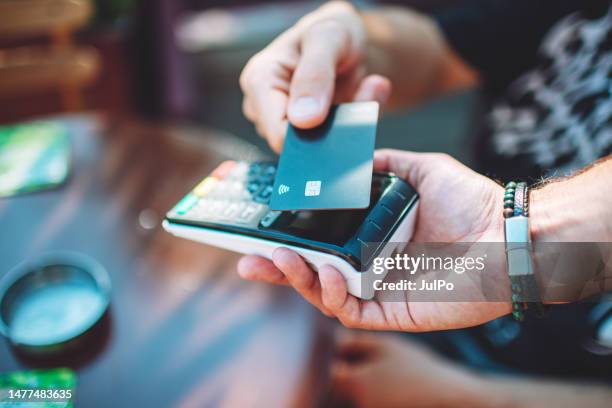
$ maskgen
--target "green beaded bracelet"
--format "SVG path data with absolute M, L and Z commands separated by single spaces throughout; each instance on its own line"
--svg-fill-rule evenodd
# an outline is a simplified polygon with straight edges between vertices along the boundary
M 504 196 L 504 206 L 503 215 L 505 219 L 520 215 L 524 217 L 524 210 L 527 197 L 527 188 L 525 183 L 518 183 L 513 181 L 506 184 Z M 514 276 L 510 276 L 511 290 L 512 314 L 513 318 L 521 323 L 525 318 L 525 312 L 527 309 L 527 305 L 524 301 L 524 293 L 521 280 Z M 521 202 L 519 204 L 517 200 Z
M 504 201 L 504 213 L 503 211 L 504 218 L 510 218 L 514 213 L 514 204 L 515 200 L 514 199 L 515 195 L 516 183 L 514 182 L 510 182 L 505 186 Z
M 529 216 L 529 189 L 524 182 L 511 182 L 505 185 L 504 202 L 504 208 L 506 248 L 507 257 L 510 251 L 525 251 L 529 244 L 527 216 Z M 508 270 L 511 286 L 512 316 L 518 321 L 523 321 L 529 308 L 529 314 L 538 317 L 543 317 L 547 314 L 547 310 L 540 300 L 539 290 L 533 270 L 533 264 L 529 255 L 527 264 L 516 265 L 508 258 Z

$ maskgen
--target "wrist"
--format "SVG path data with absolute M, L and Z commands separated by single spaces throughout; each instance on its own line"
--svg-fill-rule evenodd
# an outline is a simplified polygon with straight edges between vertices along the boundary
M 582 183 L 581 177 L 579 176 L 562 182 L 554 182 L 532 190 L 530 197 L 530 230 L 532 241 L 536 243 L 541 242 L 607 242 L 612 240 L 612 228 L 610 224 L 612 203 L 608 193 L 588 183 Z
M 490 225 L 489 223 L 488 229 L 492 238 L 490 242 L 505 242 L 503 209 L 504 211 L 504 200 L 505 190 L 503 187 L 496 184 L 493 191 L 491 201 L 492 201 L 491 208 Z
M 530 199 L 530 234 L 536 250 L 534 260 L 536 275 L 540 288 L 542 302 L 546 304 L 567 303 L 588 297 L 609 289 L 602 288 L 601 282 L 596 279 L 601 264 L 605 264 L 610 257 L 605 249 L 608 245 L 601 247 L 598 243 L 609 242 L 612 238 L 610 222 L 612 218 L 610 197 L 595 184 L 584 179 L 584 174 L 559 182 L 554 182 L 533 190 Z M 550 253 L 558 255 L 551 257 Z
M 563 227 L 562 223 L 564 222 L 562 213 L 555 214 L 555 210 L 565 212 L 558 204 L 550 188 L 543 188 L 535 189 L 531 191 L 529 203 L 530 209 L 530 233 L 532 242 L 536 243 L 541 242 L 555 242 L 559 241 Z

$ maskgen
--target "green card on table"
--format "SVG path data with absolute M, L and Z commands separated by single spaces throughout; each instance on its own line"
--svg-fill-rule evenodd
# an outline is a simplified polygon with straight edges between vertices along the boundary
M 49 121 L 39 121 L 0 127 L 0 197 L 4 197 L 51 188 L 59 185 L 65 180 L 69 172 L 70 162 L 70 142 L 68 132 L 65 126 L 59 122 Z

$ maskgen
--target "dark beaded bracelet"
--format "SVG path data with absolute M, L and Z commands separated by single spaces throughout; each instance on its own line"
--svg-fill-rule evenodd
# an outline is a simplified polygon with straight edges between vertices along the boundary
M 529 273 L 521 273 L 521 270 L 517 271 L 509 265 L 508 269 L 512 294 L 512 316 L 518 321 L 523 321 L 528 311 L 530 315 L 534 315 L 537 317 L 543 317 L 547 315 L 547 310 L 540 300 L 538 286 L 535 276 L 531 270 L 532 266 L 528 267 Z M 509 224 L 513 224 L 514 219 L 510 218 L 517 217 L 517 222 L 529 216 L 529 188 L 526 183 L 521 183 L 511 182 L 506 185 L 504 196 L 504 208 L 505 228 L 507 229 Z M 516 247 L 517 243 L 513 239 L 509 239 L 508 231 L 506 231 L 506 252 L 511 248 L 515 250 L 520 248 L 521 243 L 528 243 L 528 231 L 525 229 L 526 241 L 518 241 L 519 247 Z M 523 229 L 527 225 L 523 223 Z
M 508 182 L 505 187 L 504 200 L 504 207 L 503 214 L 505 219 L 517 216 L 524 216 L 525 203 L 527 198 L 527 188 L 526 183 Z M 520 322 L 524 321 L 525 317 L 525 313 L 528 307 L 525 301 L 523 283 L 521 278 L 510 275 L 512 310 L 512 315 L 514 319 Z
M 527 187 L 525 182 L 518 183 L 515 191 L 514 202 L 514 209 L 513 216 L 526 216 L 524 212 L 525 199 L 526 195 L 526 191 Z
M 516 182 L 510 182 L 505 185 L 504 202 L 504 209 L 503 213 L 505 218 L 508 218 L 514 215 L 514 211 L 515 195 L 517 184 Z

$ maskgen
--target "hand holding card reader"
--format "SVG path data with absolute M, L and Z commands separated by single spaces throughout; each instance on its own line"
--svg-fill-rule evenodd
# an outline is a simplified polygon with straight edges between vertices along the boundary
M 226 161 L 201 182 L 168 213 L 164 225 L 165 229 L 177 236 L 245 254 L 254 254 L 269 258 L 277 247 L 287 247 L 300 254 L 315 270 L 324 265 L 332 265 L 345 276 L 350 294 L 367 300 L 374 296 L 372 281 L 385 278 L 372 272 L 372 262 L 375 257 L 390 256 L 411 238 L 416 218 L 418 196 L 414 189 L 394 174 L 373 173 L 370 205 L 367 209 L 347 210 L 328 210 L 272 211 L 269 207 L 276 170 L 275 163 L 260 162 L 254 163 Z

